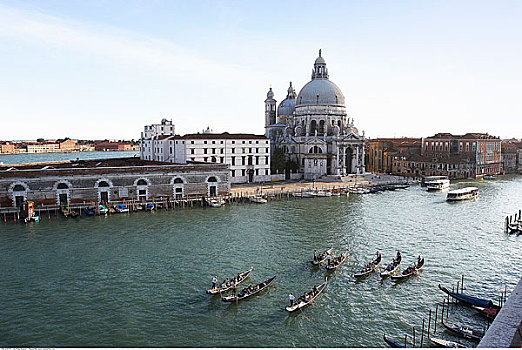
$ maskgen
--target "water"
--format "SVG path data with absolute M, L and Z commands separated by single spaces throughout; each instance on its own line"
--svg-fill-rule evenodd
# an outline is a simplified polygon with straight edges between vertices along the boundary
M 103 152 L 98 151 L 94 152 L 85 152 L 63 153 L 51 153 L 29 154 L 0 155 L 0 164 L 3 163 L 4 165 L 26 163 L 44 162 L 61 161 L 75 160 L 78 158 L 81 160 L 100 159 L 115 158 L 119 158 L 139 156 L 139 151 L 111 151 Z
M 503 234 L 504 218 L 522 207 L 522 177 L 504 177 L 497 181 L 459 182 L 453 188 L 476 184 L 482 192 L 479 200 L 450 204 L 445 201 L 445 193 L 429 193 L 420 187 L 360 196 L 270 202 L 266 205 L 249 205 L 204 209 L 191 209 L 72 219 L 53 218 L 27 224 L 0 223 L 0 342 L 1 346 L 196 347 L 245 346 L 250 347 L 383 347 L 382 334 L 399 341 L 416 326 L 418 343 L 421 322 L 443 297 L 436 284 L 453 285 L 465 274 L 465 288 L 469 294 L 486 296 L 497 300 L 505 284 L 510 291 L 520 278 L 522 238 Z M 314 248 L 323 249 L 331 246 L 339 253 L 349 246 L 353 255 L 331 278 L 326 290 L 313 305 L 294 315 L 288 315 L 284 310 L 290 292 L 301 294 L 324 280 L 325 269 L 313 269 L 310 263 Z M 224 278 L 247 269 L 254 264 L 250 281 L 257 283 L 277 273 L 276 285 L 261 294 L 238 303 L 226 304 L 204 292 L 209 287 L 212 274 Z M 402 251 L 404 267 L 420 253 L 426 257 L 423 273 L 401 283 L 380 280 L 376 274 L 356 282 L 351 275 L 372 258 L 377 249 L 382 252 L 384 265 L 390 262 L 398 248 Z M 487 321 L 470 309 L 460 306 L 450 312 L 450 321 L 482 328 Z M 457 340 L 438 326 L 437 336 Z

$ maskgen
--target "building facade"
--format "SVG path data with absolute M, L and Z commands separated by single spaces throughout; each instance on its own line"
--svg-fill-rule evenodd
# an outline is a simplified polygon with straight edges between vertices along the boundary
M 239 183 L 262 182 L 271 180 L 270 167 L 270 140 L 262 135 L 233 133 L 211 133 L 209 129 L 201 133 L 178 135 L 174 135 L 174 126 L 169 123 L 170 127 L 159 130 L 163 133 L 158 134 L 158 126 L 165 125 L 163 120 L 161 124 L 145 127 L 140 144 L 141 159 L 146 160 L 183 164 L 194 162 L 217 163 L 229 165 L 229 178 L 231 183 Z
M 27 201 L 33 201 L 36 206 L 65 206 L 90 203 L 107 203 L 136 200 L 141 201 L 148 201 L 160 199 L 176 199 L 208 197 L 230 194 L 229 169 L 225 164 L 167 164 L 141 160 L 133 158 L 113 159 L 51 163 L 41 163 L 34 165 L 0 166 L 0 208 L 20 207 Z
M 468 133 L 464 135 L 454 135 L 446 133 L 438 133 L 436 135 L 423 139 L 423 156 L 434 159 L 444 160 L 453 157 L 457 157 L 469 163 L 475 163 L 475 170 L 472 176 L 477 177 L 488 175 L 496 175 L 501 173 L 501 140 L 497 137 L 492 136 L 486 133 Z
M 368 162 L 366 165 L 367 171 L 375 173 L 386 173 L 390 174 L 394 172 L 393 164 L 396 159 L 407 157 L 406 158 L 416 155 L 420 156 L 421 150 L 421 139 L 413 138 L 380 138 L 369 140 L 368 158 Z
M 0 154 L 11 154 L 15 153 L 15 146 L 13 143 L 5 141 L 1 141 L 0 144 Z
M 517 142 L 513 140 L 503 140 L 501 144 L 502 173 L 518 173 L 518 152 L 519 148 Z
M 310 82 L 304 85 L 297 96 L 291 82 L 286 98 L 277 106 L 271 87 L 265 101 L 265 135 L 273 142 L 272 153 L 276 147 L 284 150 L 286 158 L 298 164 L 300 173 L 307 179 L 316 179 L 326 175 L 341 176 L 351 174 L 361 174 L 365 172 L 364 155 L 364 135 L 360 135 L 352 120 L 347 117 L 345 98 L 342 92 L 336 84 L 329 80 L 329 74 L 326 63 L 319 49 L 319 56 L 315 61 Z

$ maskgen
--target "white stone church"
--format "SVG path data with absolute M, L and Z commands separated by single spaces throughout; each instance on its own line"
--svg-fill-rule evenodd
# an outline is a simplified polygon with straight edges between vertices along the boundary
M 330 80 L 326 63 L 319 49 L 319 56 L 315 61 L 311 79 L 301 90 L 297 96 L 291 82 L 286 99 L 280 102 L 276 111 L 276 101 L 271 87 L 265 101 L 265 134 L 272 142 L 272 153 L 275 147 L 283 148 L 287 158 L 298 163 L 301 171 L 306 179 L 318 179 L 326 175 L 343 176 L 350 174 L 361 174 L 365 173 L 364 156 L 364 132 L 361 136 L 351 120 L 347 117 L 345 98 L 339 87 Z

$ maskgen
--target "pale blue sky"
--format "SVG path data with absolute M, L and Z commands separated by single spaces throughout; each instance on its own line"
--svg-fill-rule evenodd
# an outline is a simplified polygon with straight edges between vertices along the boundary
M 522 137 L 522 1 L 153 1 L 26 1 L 0 0 L 0 139 L 71 138 L 138 138 L 143 126 L 165 118 L 173 119 L 178 133 L 198 132 L 208 125 L 215 131 L 264 133 L 264 100 L 271 85 L 279 102 L 285 98 L 289 80 L 293 81 L 297 91 L 308 81 L 318 49 L 322 48 L 332 80 L 341 88 L 346 98 L 349 116 L 355 118 L 356 126 L 370 137 L 428 136 L 438 132 L 486 132 L 503 137 Z

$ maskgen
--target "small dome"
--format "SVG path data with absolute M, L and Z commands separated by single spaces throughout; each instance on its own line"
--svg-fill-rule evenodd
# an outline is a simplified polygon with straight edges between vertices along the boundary
M 167 123 L 167 119 L 165 118 L 164 117 L 161 121 L 161 124 L 164 125 Z
M 296 106 L 311 105 L 324 105 L 345 106 L 345 97 L 338 86 L 329 80 L 325 79 L 317 79 L 309 82 L 301 89 L 297 98 Z
M 326 63 L 323 57 L 319 56 L 315 61 L 315 64 L 326 64 Z
M 270 88 L 267 94 L 267 99 L 273 99 L 274 95 L 274 94 L 271 87 Z
M 296 99 L 291 99 L 285 98 L 279 105 L 277 111 L 278 116 L 292 116 L 295 108 Z

